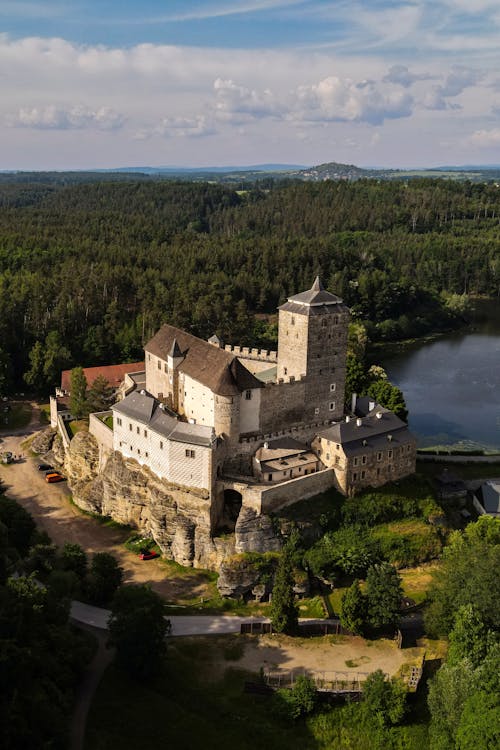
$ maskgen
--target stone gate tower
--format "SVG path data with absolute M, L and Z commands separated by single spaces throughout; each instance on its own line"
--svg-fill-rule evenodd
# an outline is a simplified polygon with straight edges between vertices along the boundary
M 301 380 L 305 382 L 305 405 L 304 418 L 310 422 L 341 419 L 344 411 L 347 343 L 349 310 L 340 298 L 326 291 L 317 276 L 311 289 L 291 297 L 279 309 L 279 329 L 277 377 L 285 382 Z

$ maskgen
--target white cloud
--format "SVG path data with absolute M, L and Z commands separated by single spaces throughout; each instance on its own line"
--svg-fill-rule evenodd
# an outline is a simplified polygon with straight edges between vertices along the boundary
M 486 148 L 500 146 L 500 128 L 496 128 L 489 130 L 477 130 L 470 136 L 469 141 L 471 145 L 481 148 Z
M 459 65 L 455 65 L 445 79 L 443 84 L 435 86 L 425 96 L 423 102 L 425 108 L 433 110 L 461 109 L 461 105 L 456 103 L 449 103 L 447 99 L 459 96 L 466 89 L 474 86 L 480 82 L 484 76 L 482 72 Z
M 177 13 L 167 14 L 150 18 L 141 18 L 141 23 L 177 22 L 182 21 L 199 20 L 252 13 L 260 11 L 272 10 L 282 8 L 303 4 L 304 0 L 251 0 L 248 2 L 228 3 L 212 5 L 207 7 L 203 6 L 181 13 Z
M 205 116 L 200 115 L 193 118 L 175 117 L 168 117 L 161 119 L 157 125 L 149 128 L 144 128 L 136 132 L 134 136 L 135 140 L 144 140 L 154 136 L 160 136 L 169 138 L 182 137 L 200 137 L 215 134 L 214 126 L 210 124 Z
M 413 97 L 409 94 L 398 89 L 385 87 L 370 81 L 356 83 L 349 79 L 341 79 L 336 76 L 330 76 L 311 86 L 300 86 L 297 91 L 298 110 L 292 115 L 297 119 L 314 121 L 320 120 L 332 122 L 338 121 L 365 122 L 375 125 L 380 124 L 385 120 L 406 117 L 412 114 Z
M 393 65 L 383 79 L 384 82 L 396 84 L 408 88 L 418 81 L 429 80 L 435 77 L 427 73 L 417 74 L 411 72 L 407 66 L 403 65 Z
M 218 119 L 235 122 L 236 120 L 245 121 L 249 119 L 268 117 L 278 117 L 283 114 L 283 105 L 280 106 L 271 90 L 267 89 L 261 92 L 236 84 L 233 80 L 217 78 L 214 83 L 215 100 L 215 112 Z
M 8 127 L 17 128 L 28 128 L 44 130 L 63 130 L 92 128 L 102 130 L 115 130 L 121 128 L 125 121 L 124 116 L 109 107 L 101 107 L 95 110 L 83 105 L 73 105 L 67 108 L 63 108 L 52 105 L 47 105 L 40 107 L 21 107 L 16 114 L 10 114 L 6 116 L 6 123 Z

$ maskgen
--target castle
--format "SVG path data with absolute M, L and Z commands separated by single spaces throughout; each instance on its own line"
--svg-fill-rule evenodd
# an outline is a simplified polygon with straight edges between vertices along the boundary
M 261 514 L 315 494 L 335 485 L 348 496 L 364 486 L 377 486 L 415 471 L 416 442 L 405 424 L 389 411 L 366 399 L 353 404 L 353 413 L 344 417 L 344 408 L 349 310 L 340 298 L 324 289 L 318 277 L 309 290 L 290 297 L 279 309 L 278 352 L 225 346 L 214 336 L 207 342 L 172 326 L 165 324 L 145 346 L 145 382 L 113 406 L 112 449 L 144 466 L 171 485 L 204 492 L 210 502 L 211 533 L 233 530 L 242 504 Z

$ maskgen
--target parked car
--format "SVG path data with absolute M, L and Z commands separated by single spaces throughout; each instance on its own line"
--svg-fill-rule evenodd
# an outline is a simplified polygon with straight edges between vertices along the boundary
M 38 471 L 54 471 L 52 466 L 48 464 L 44 463 L 42 463 L 37 466 Z
M 13 463 L 14 459 L 13 454 L 9 451 L 6 452 L 2 454 L 2 463 L 7 464 Z
M 148 560 L 153 559 L 159 557 L 159 553 L 153 550 L 148 550 L 144 549 L 146 550 L 141 550 L 139 556 L 141 560 Z
M 63 481 L 66 479 L 58 472 L 53 472 L 51 473 L 47 473 L 45 477 L 45 481 L 48 483 L 53 483 Z

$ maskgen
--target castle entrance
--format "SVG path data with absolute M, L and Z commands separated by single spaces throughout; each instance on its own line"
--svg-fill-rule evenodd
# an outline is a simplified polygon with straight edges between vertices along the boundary
M 237 519 L 242 506 L 242 494 L 236 490 L 232 489 L 224 489 L 224 498 L 222 518 L 219 527 L 222 530 L 229 532 L 234 532 Z

